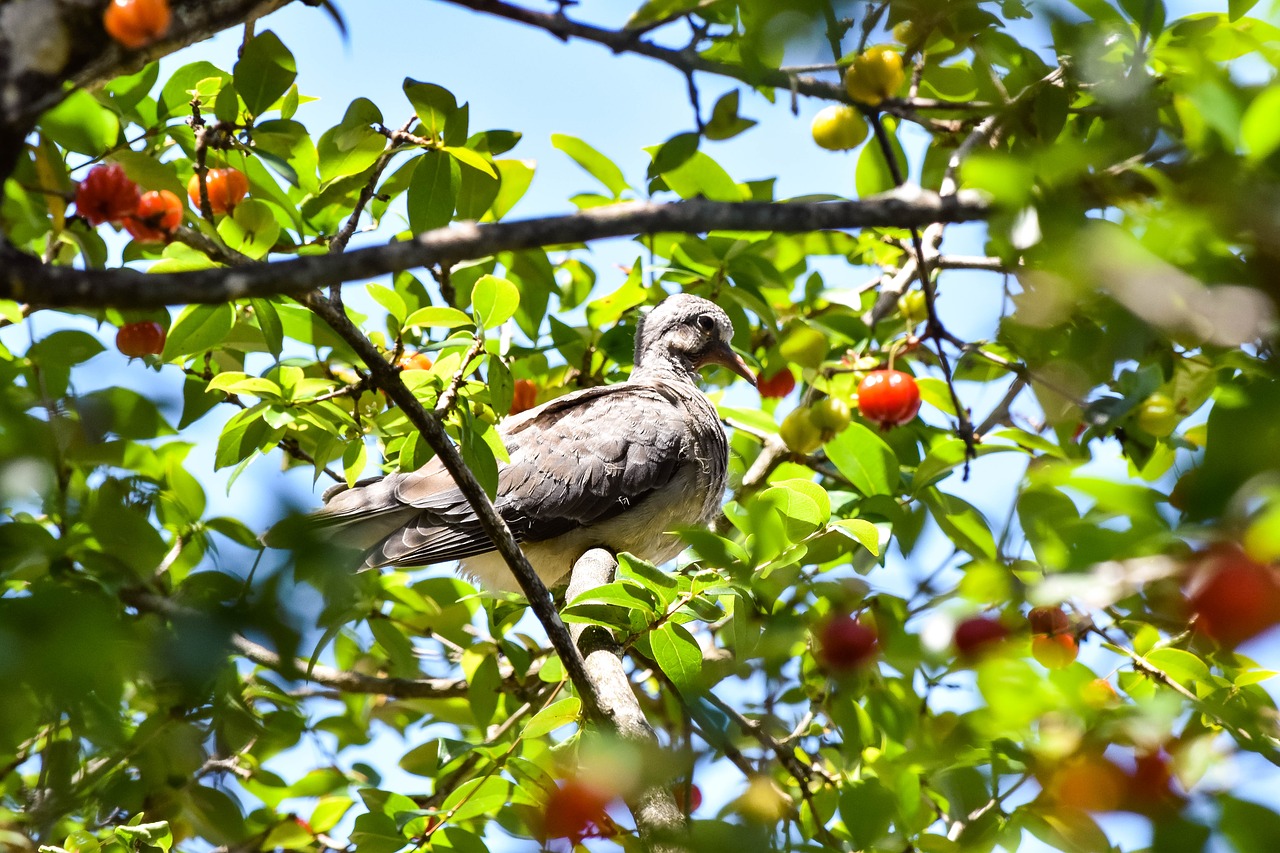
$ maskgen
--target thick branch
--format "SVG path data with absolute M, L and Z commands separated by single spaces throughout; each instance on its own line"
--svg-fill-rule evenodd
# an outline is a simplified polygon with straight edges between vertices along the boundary
M 659 743 L 637 700 L 621 659 L 622 649 L 609 631 L 600 626 L 574 623 L 569 630 L 584 657 L 587 675 L 598 695 L 605 721 L 621 739 L 637 744 L 645 751 L 658 750 Z M 670 789 L 664 783 L 647 787 L 627 802 L 647 850 L 659 853 L 675 853 L 684 849 L 683 845 L 673 842 L 685 832 L 684 818 Z M 609 583 L 613 580 L 617 565 L 615 558 L 607 551 L 597 548 L 587 552 L 575 562 L 565 599 L 569 602 L 582 593 Z
M 652 233 L 701 233 L 716 230 L 733 230 L 794 233 L 828 229 L 917 226 L 935 222 L 981 221 L 991 214 L 991 206 L 976 194 L 964 192 L 945 198 L 915 189 L 858 201 L 810 203 L 723 203 L 698 200 L 674 203 L 632 202 L 597 208 L 568 215 L 480 225 L 468 222 L 427 232 L 411 240 L 326 255 L 307 256 L 284 261 L 175 273 L 147 274 L 134 270 L 83 270 L 45 265 L 0 240 L 0 298 L 32 303 L 42 307 L 93 307 L 144 308 L 287 295 L 301 298 L 312 290 L 419 267 L 486 257 L 498 252 Z
M 265 15 L 286 5 L 291 0 L 172 0 L 173 19 L 168 36 L 141 50 L 126 50 L 104 35 L 101 10 L 105 3 L 55 3 L 26 1 L 0 4 L 0 92 L 0 177 L 9 175 L 25 137 L 42 113 L 56 105 L 74 88 L 90 88 L 115 77 L 137 71 L 148 62 L 205 39 L 222 30 Z

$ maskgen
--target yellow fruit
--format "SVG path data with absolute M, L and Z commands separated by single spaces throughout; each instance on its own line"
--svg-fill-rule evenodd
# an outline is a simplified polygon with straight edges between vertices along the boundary
M 883 100 L 896 94 L 906 80 L 901 55 L 889 46 L 877 46 L 868 49 L 856 58 L 845 72 L 844 81 L 847 92 L 855 101 L 872 106 L 880 104 Z
M 754 776 L 749 782 L 748 787 L 735 803 L 736 810 L 751 822 L 767 825 L 775 824 L 788 814 L 793 804 L 792 799 L 770 778 L 763 776 Z
M 811 127 L 812 136 L 816 144 L 827 150 L 848 150 L 856 147 L 866 140 L 869 133 L 867 122 L 855 108 L 847 105 L 833 105 L 825 108 L 815 115 Z
M 1149 396 L 1140 406 L 1136 416 L 1137 424 L 1144 430 L 1153 436 L 1160 438 L 1166 437 L 1172 433 L 1182 419 L 1172 399 L 1164 393 L 1156 392 Z
M 821 428 L 814 423 L 810 416 L 810 408 L 800 408 L 791 412 L 783 421 L 780 427 L 779 434 L 785 444 L 794 452 L 804 454 L 812 453 L 822 446 L 823 440 Z

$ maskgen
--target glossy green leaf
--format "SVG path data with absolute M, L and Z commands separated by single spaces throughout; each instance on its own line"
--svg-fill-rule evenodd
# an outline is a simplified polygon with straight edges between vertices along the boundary
M 239 61 L 235 64 L 234 75 L 235 87 L 250 113 L 256 116 L 266 111 L 292 86 L 297 75 L 296 63 L 292 54 L 271 29 L 259 33 L 243 46 Z

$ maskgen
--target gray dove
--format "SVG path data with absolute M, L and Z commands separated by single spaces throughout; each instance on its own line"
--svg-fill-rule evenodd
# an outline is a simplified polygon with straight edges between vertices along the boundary
M 500 464 L 495 505 L 541 578 L 550 586 L 566 578 L 577 558 L 593 546 L 628 552 L 656 564 L 673 558 L 683 548 L 673 529 L 708 524 L 720 508 L 727 477 L 727 441 L 714 407 L 697 386 L 699 369 L 717 363 L 755 383 L 755 377 L 731 347 L 732 325 L 723 309 L 701 297 L 678 293 L 666 299 L 641 320 L 636 336 L 634 370 L 625 383 L 579 390 L 503 421 L 498 428 L 511 460 Z M 460 560 L 460 570 L 491 590 L 518 590 L 515 580 L 453 480 L 437 458 L 415 471 L 370 479 L 325 493 L 326 504 L 312 516 L 325 537 L 363 553 L 364 568 L 423 566 Z

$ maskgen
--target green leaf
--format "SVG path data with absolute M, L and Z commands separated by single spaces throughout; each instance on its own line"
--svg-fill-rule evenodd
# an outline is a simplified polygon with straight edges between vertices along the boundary
M 491 275 L 484 275 L 475 284 L 472 294 L 472 309 L 477 322 L 482 328 L 493 329 L 511 319 L 519 307 L 520 293 L 514 284 L 506 279 Z
M 321 184 L 327 184 L 339 178 L 358 174 L 373 165 L 385 148 L 386 139 L 372 128 L 373 123 L 381 123 L 381 114 L 373 103 L 363 98 L 358 98 L 349 105 L 341 123 L 325 132 L 316 145 Z
M 268 350 L 274 357 L 279 358 L 283 345 L 283 328 L 278 314 L 273 303 L 265 299 L 251 299 L 250 303 L 254 320 L 262 334 Z
M 523 196 L 530 185 L 535 171 L 535 160 L 497 160 L 495 164 L 501 177 L 498 193 L 490 206 L 494 220 L 501 220 Z
M 969 503 L 955 496 L 946 494 L 931 488 L 922 494 L 921 498 L 944 533 L 960 548 L 975 557 L 996 558 L 996 545 L 989 527 L 979 511 Z
M 426 151 L 419 159 L 407 191 L 407 204 L 411 229 L 416 233 L 423 233 L 448 225 L 454 213 L 461 177 L 459 164 L 455 159 L 440 151 Z
M 582 140 L 575 137 L 562 134 L 553 134 L 551 138 L 553 146 L 565 153 L 581 167 L 604 185 L 615 199 L 620 197 L 624 191 L 630 188 L 620 168 L 605 156 Z
M 575 697 L 569 697 L 553 703 L 540 710 L 524 727 L 522 733 L 525 738 L 536 738 L 548 734 L 558 728 L 578 721 L 581 711 L 581 701 Z
M 44 133 L 64 148 L 77 153 L 96 157 L 102 154 L 115 144 L 120 130 L 120 124 L 116 115 L 102 105 L 91 95 L 82 89 L 76 89 L 62 102 L 41 117 L 40 126 Z
M 697 642 L 685 628 L 677 623 L 667 622 L 648 635 L 655 661 L 676 688 L 686 695 L 692 695 L 702 691 L 701 673 L 703 660 L 701 650 Z
M 487 776 L 477 779 L 469 780 L 453 790 L 440 807 L 442 811 L 451 812 L 453 820 L 459 821 L 483 815 L 492 815 L 509 803 L 511 798 L 512 784 L 499 776 Z
M 497 179 L 497 173 L 489 160 L 482 155 L 465 147 L 459 147 L 446 146 L 442 150 L 462 163 L 488 175 L 493 178 Z
M 735 202 L 747 200 L 747 194 L 716 161 L 702 151 L 697 151 L 676 168 L 663 172 L 662 177 L 668 188 L 684 199 L 703 197 L 712 201 Z M 652 155 L 657 149 L 648 149 Z
M 1210 677 L 1209 667 L 1199 657 L 1189 652 L 1174 648 L 1160 648 L 1149 652 L 1145 657 L 1146 661 L 1169 676 L 1173 681 L 1194 692 L 1198 683 Z
M 404 328 L 431 327 L 455 328 L 474 326 L 474 321 L 466 313 L 454 308 L 446 306 L 428 306 L 415 311 L 404 320 Z
M 1236 853 L 1271 853 L 1280 848 L 1280 815 L 1267 806 L 1223 795 L 1219 801 L 1222 812 L 1218 826 Z
M 1245 16 L 1253 7 L 1257 5 L 1258 0 L 1228 0 L 1228 17 L 1230 21 L 1234 22 L 1239 20 Z
M 879 545 L 880 541 L 879 528 L 874 524 L 863 519 L 856 518 L 852 519 L 836 519 L 831 526 L 858 542 L 871 553 L 877 557 L 880 553 Z
M 241 56 L 234 68 L 234 80 L 236 89 L 251 114 L 257 116 L 269 109 L 290 88 L 297 76 L 296 62 L 290 51 L 272 31 L 267 30 L 258 34 L 243 47 Z
M 181 67 L 172 73 L 164 85 L 157 103 L 157 118 L 166 119 L 176 116 L 190 115 L 193 95 L 200 81 L 212 79 L 218 80 L 218 87 L 232 81 L 232 75 L 218 68 L 209 62 L 201 60 Z
M 426 135 L 437 141 L 443 137 L 445 126 L 449 119 L 458 108 L 456 97 L 447 89 L 435 84 L 416 81 L 407 77 L 403 82 L 403 90 L 412 105 Z
M 900 481 L 899 463 L 892 449 L 873 431 L 859 423 L 852 423 L 825 446 L 825 451 L 832 464 L 857 488 L 866 496 L 894 494 Z
M 1240 140 L 1245 151 L 1251 161 L 1258 162 L 1265 159 L 1280 146 L 1280 123 L 1275 120 L 1280 113 L 1280 86 L 1273 85 L 1265 89 L 1255 97 L 1246 110 L 1241 121 L 1240 130 Z
M 207 351 L 222 341 L 231 330 L 235 317 L 235 311 L 233 305 L 225 304 L 188 306 L 174 322 L 169 331 L 161 358 L 167 361 L 186 355 Z
M 217 231 L 229 247 L 256 260 L 264 258 L 269 254 L 282 230 L 269 203 L 255 199 L 247 199 L 236 206 L 231 216 L 224 217 L 218 224 Z
M 896 185 L 880 145 L 872 143 L 864 145 L 859 155 L 855 171 L 855 186 L 858 197 L 864 198 L 892 190 Z M 909 174 L 906 156 L 895 134 L 886 132 L 890 141 L 890 147 L 897 162 L 900 174 L 904 176 Z
M 713 140 L 726 140 L 735 136 L 756 125 L 757 121 L 739 116 L 739 91 L 735 89 L 719 98 L 713 109 L 712 118 L 704 125 L 703 132 L 706 138 Z
M 173 839 L 169 823 L 165 821 L 150 823 L 144 823 L 132 826 L 117 826 L 114 830 L 115 835 L 129 845 L 143 844 L 166 851 L 172 847 Z

